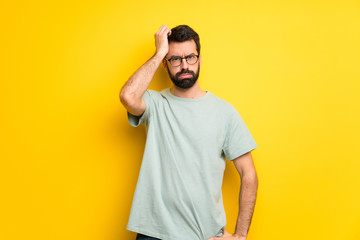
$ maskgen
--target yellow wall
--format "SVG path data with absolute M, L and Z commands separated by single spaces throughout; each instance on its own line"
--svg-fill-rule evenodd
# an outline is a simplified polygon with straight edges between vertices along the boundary
M 144 127 L 132 128 L 127 122 L 125 110 L 117 99 L 120 88 L 131 74 L 155 52 L 154 34 L 163 23 L 171 27 L 181 24 L 189 24 L 200 34 L 202 49 L 202 67 L 199 80 L 201 87 L 232 103 L 239 111 L 259 146 L 252 154 L 259 176 L 258 198 L 248 240 L 342 239 L 351 240 L 360 239 L 360 177 L 359 129 L 360 55 L 360 2 L 347 0 L 329 1 L 268 1 L 262 0 L 250 1 L 98 1 L 5 1 L 0 8 L 1 35 L 0 110 L 1 208 L 0 239 L 73 240 L 101 240 L 134 239 L 135 234 L 125 230 L 139 170 L 145 139 Z M 228 223 L 227 230 L 233 232 L 237 215 L 237 202 L 240 180 L 232 163 L 228 162 L 223 188 Z M 150 87 L 156 91 L 171 85 L 166 74 L 160 67 Z

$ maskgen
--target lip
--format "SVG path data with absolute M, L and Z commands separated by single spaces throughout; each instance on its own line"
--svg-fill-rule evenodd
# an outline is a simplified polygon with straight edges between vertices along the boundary
M 182 74 L 178 77 L 181 79 L 187 78 L 191 78 L 192 76 L 192 75 L 188 73 L 183 73 L 185 74 Z

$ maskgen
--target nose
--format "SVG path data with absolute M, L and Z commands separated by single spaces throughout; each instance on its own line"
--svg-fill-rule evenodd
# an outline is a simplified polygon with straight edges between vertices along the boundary
M 188 69 L 188 64 L 185 58 L 181 59 L 181 64 L 180 65 L 181 69 Z

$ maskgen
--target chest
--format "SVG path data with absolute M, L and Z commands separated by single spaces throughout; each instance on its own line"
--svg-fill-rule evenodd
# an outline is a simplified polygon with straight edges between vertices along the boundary
M 226 128 L 226 120 L 221 108 L 216 105 L 207 104 L 203 104 L 195 102 L 187 103 L 180 103 L 165 101 L 158 103 L 153 114 L 151 121 L 153 123 L 159 134 L 178 145 L 189 145 L 189 147 L 195 145 L 199 148 L 214 148 L 217 152 L 221 151 L 225 136 Z

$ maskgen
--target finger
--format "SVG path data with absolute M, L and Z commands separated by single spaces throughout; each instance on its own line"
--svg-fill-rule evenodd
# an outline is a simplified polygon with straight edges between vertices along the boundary
M 159 35 L 159 37 L 163 38 L 163 39 L 167 38 L 168 34 L 169 36 L 170 29 L 164 29 Z
M 164 30 L 167 26 L 163 24 L 158 30 L 155 34 L 155 36 L 157 36 L 161 35 Z
M 167 25 L 163 24 L 162 27 L 164 29 L 170 29 Z
M 167 38 L 169 35 L 170 37 L 171 31 L 170 29 L 164 32 L 164 38 Z
M 163 35 L 166 30 L 170 28 L 165 25 L 162 25 L 159 30 L 158 33 L 159 31 L 159 35 Z
M 160 38 L 164 36 L 164 29 L 159 29 L 159 31 L 155 33 L 154 37 L 155 35 L 155 38 Z
M 163 30 L 162 33 L 164 33 L 164 34 L 169 32 L 170 31 L 171 31 L 169 27 L 166 25 L 161 26 L 163 27 L 162 30 Z

